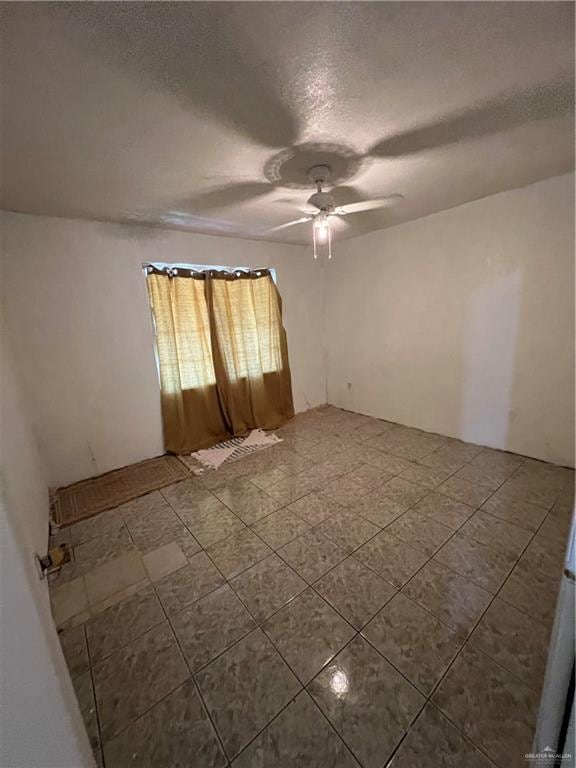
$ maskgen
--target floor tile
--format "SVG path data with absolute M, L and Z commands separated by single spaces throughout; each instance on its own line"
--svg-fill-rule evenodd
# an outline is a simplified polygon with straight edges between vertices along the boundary
M 536 568 L 552 578 L 560 578 L 563 570 L 565 553 L 563 547 L 537 534 L 532 540 L 522 556 L 521 561 L 532 567 Z
M 381 451 L 375 448 L 370 446 L 370 440 L 358 447 L 358 456 L 366 463 L 392 475 L 397 475 L 412 466 L 412 462 L 402 458 Z
M 384 422 L 373 421 L 372 423 L 367 423 L 355 429 L 352 436 L 353 439 L 362 442 L 381 434 L 389 429 L 389 425 Z
M 335 468 L 338 472 L 338 476 L 346 476 L 364 466 L 367 466 L 363 459 L 356 443 L 353 446 L 343 451 L 336 453 L 324 462 L 325 465 Z M 358 478 L 362 477 L 362 473 Z M 364 475 L 365 478 L 369 475 Z M 372 466 L 370 469 L 374 469 Z
M 500 450 L 488 448 L 483 448 L 481 453 L 473 462 L 475 465 L 488 467 L 501 466 L 515 471 L 527 462 L 525 458 L 516 454 Z
M 392 478 L 392 474 L 381 470 L 368 464 L 363 463 L 355 469 L 344 475 L 344 477 L 349 479 L 358 484 L 363 486 L 368 489 L 372 490 L 382 485 L 387 481 Z
M 382 531 L 354 553 L 355 557 L 398 588 L 402 587 L 428 560 L 428 556 L 419 550 L 413 548 L 385 531 Z
M 84 578 L 80 577 L 60 586 L 50 590 L 51 607 L 54 620 L 57 627 L 60 627 L 76 615 L 86 610 L 88 605 Z
M 414 465 L 403 472 L 399 478 L 419 484 L 426 488 L 431 489 L 435 488 L 447 479 L 451 473 L 445 470 L 436 468 L 432 468 L 420 465 Z
M 276 468 L 268 469 L 249 476 L 251 482 L 257 487 L 264 491 L 279 482 L 287 479 L 288 475 L 280 469 Z
M 165 499 L 158 490 L 123 504 L 117 508 L 127 525 L 135 522 L 141 517 L 164 509 L 168 506 Z M 162 490 L 167 492 L 167 487 Z
M 529 542 L 533 534 L 525 529 L 510 523 L 505 522 L 482 511 L 478 510 L 461 528 L 460 532 L 465 535 L 513 558 L 518 558 Z
M 538 531 L 538 536 L 548 539 L 553 543 L 557 545 L 564 550 L 566 548 L 571 524 L 571 517 L 564 517 L 556 515 L 552 511 L 544 521 Z
M 504 582 L 514 566 L 515 560 L 505 553 L 497 551 L 467 536 L 458 533 L 434 555 L 434 560 L 460 574 L 484 589 L 495 594 Z
M 100 747 L 101 741 L 98 723 L 98 718 L 91 671 L 87 671 L 72 679 L 81 714 L 92 749 L 96 752 Z
M 308 689 L 336 730 L 350 748 L 364 768 L 380 768 L 385 765 L 392 752 L 425 702 L 424 697 L 377 652 L 364 639 L 357 637 L 339 653 L 325 669 L 313 680 Z
M 69 535 L 69 541 L 73 546 L 77 546 L 91 539 L 105 535 L 114 533 L 124 527 L 124 521 L 118 509 L 112 509 L 99 514 L 70 526 L 67 530 Z
M 329 606 L 329 605 L 310 588 L 295 599 L 264 623 L 263 628 L 276 647 L 303 684 L 307 684 L 340 650 L 355 634 L 354 629 Z
M 90 657 L 93 664 L 100 661 L 134 640 L 148 630 L 164 621 L 165 617 L 163 610 L 153 588 L 149 586 L 119 603 L 98 614 L 87 622 L 86 627 Z
M 499 597 L 507 603 L 548 625 L 552 623 L 555 614 L 557 597 L 560 583 L 560 579 L 551 577 L 538 569 L 521 560 L 515 567 L 500 591 Z
M 380 531 L 380 528 L 362 517 L 356 514 L 348 509 L 344 509 L 326 520 L 319 525 L 317 530 L 329 538 L 348 552 L 352 552 L 371 538 Z
M 383 434 L 371 439 L 366 443 L 369 447 L 373 447 L 388 453 L 413 461 L 419 461 L 441 445 L 441 442 L 434 436 L 404 427 L 398 426 L 393 429 L 389 430 Z
M 247 528 L 209 547 L 207 551 L 214 562 L 227 579 L 231 579 L 240 573 L 269 555 L 272 551 L 265 543 L 248 528 Z
M 205 553 L 201 552 L 191 558 L 189 565 L 173 573 L 156 583 L 156 589 L 162 603 L 169 615 L 173 615 L 185 607 L 222 584 L 225 580 Z
M 83 571 L 73 559 L 73 551 L 72 549 L 71 559 L 72 560 L 66 563 L 56 572 L 49 574 L 48 581 L 51 589 L 55 589 L 60 586 L 83 576 Z
M 454 472 L 475 458 L 482 450 L 480 446 L 454 441 L 448 445 L 443 446 L 421 459 L 420 463 L 426 466 L 437 469 Z
M 362 630 L 362 634 L 401 672 L 427 697 L 448 667 L 460 648 L 460 644 L 454 631 L 399 592 Z
M 279 431 L 285 442 L 234 463 L 175 484 L 78 523 L 51 537 L 51 545 L 67 541 L 79 554 L 49 584 L 62 643 L 99 765 L 103 763 L 92 681 L 98 667 L 123 659 L 107 679 L 106 768 L 141 765 L 145 768 L 188 768 L 191 753 L 195 765 L 261 768 L 346 766 L 411 768 L 515 768 L 510 746 L 523 728 L 515 731 L 514 716 L 526 710 L 522 697 L 536 695 L 541 682 L 574 497 L 574 471 L 356 414 L 329 406 L 298 415 Z M 424 697 L 448 684 L 449 719 L 431 703 L 417 716 Z M 122 656 L 164 626 L 172 639 L 147 644 L 133 664 Z M 164 690 L 164 655 L 169 677 L 181 666 L 185 679 Z M 313 691 L 317 685 L 329 704 L 311 700 L 290 664 Z M 204 706 L 211 707 L 229 752 L 225 755 Z M 262 634 L 251 611 L 264 626 L 277 624 L 275 644 Z M 206 703 L 188 676 L 190 667 L 204 684 Z M 338 660 L 349 656 L 357 666 L 337 667 Z M 215 494 L 223 496 L 247 521 L 230 510 Z M 468 646 L 453 659 L 452 655 L 465 639 Z M 406 702 L 419 702 L 406 718 Z M 116 717 L 122 729 L 111 736 Z M 131 530 L 141 551 L 133 547 Z
M 206 488 L 203 481 L 207 474 L 206 472 L 201 478 L 191 478 L 174 484 L 161 489 L 160 493 L 171 507 L 180 515 L 194 510 L 210 502 L 210 500 L 216 498 Z
M 546 516 L 548 511 L 546 508 L 537 506 L 524 501 L 507 497 L 496 493 L 483 504 L 481 510 L 503 520 L 521 527 L 533 532 L 536 531 Z
M 479 454 L 473 458 L 469 465 L 458 472 L 457 476 L 465 480 L 491 488 L 495 490 L 511 476 L 524 462 L 523 458 L 510 453 L 483 448 Z
M 167 506 L 145 515 L 141 515 L 127 525 L 136 548 L 143 554 L 153 551 L 166 544 L 177 542 L 187 558 L 200 551 L 200 546 L 186 527 L 171 508 Z
M 395 595 L 397 591 L 390 583 L 385 581 L 354 558 L 348 557 L 314 584 L 314 588 L 353 626 L 357 629 L 361 629 L 383 605 Z
M 379 493 L 391 499 L 399 504 L 405 505 L 409 507 L 415 504 L 429 492 L 427 488 L 399 477 L 394 477 L 378 489 Z
M 91 616 L 96 616 L 108 609 L 120 603 L 144 589 L 150 585 L 150 582 L 146 575 L 145 579 L 140 580 L 121 590 L 112 594 L 100 601 L 90 605 L 90 612 Z
M 492 599 L 492 595 L 453 571 L 432 560 L 403 588 L 405 594 L 454 630 L 469 633 Z
M 550 632 L 548 627 L 502 601 L 496 598 L 487 610 L 471 637 L 470 643 L 481 650 L 524 682 L 539 691 L 543 681 L 546 665 Z
M 287 508 L 289 511 L 301 518 L 310 525 L 316 525 L 342 509 L 341 505 L 329 498 L 318 493 L 313 492 L 290 504 Z
M 310 528 L 310 524 L 292 512 L 287 508 L 282 508 L 263 519 L 255 523 L 252 527 L 255 533 L 269 545 L 273 549 L 278 549 L 290 541 L 302 534 Z
M 269 487 L 267 493 L 281 504 L 289 504 L 309 494 L 315 490 L 317 484 L 314 478 L 297 475 L 293 475 Z
M 312 529 L 292 541 L 280 549 L 278 553 L 297 573 L 309 583 L 313 583 L 339 562 L 346 557 L 347 552 L 315 529 Z
M 168 623 L 164 622 L 93 667 L 97 705 L 103 739 L 107 740 L 120 731 L 157 702 L 182 684 L 190 674 Z
M 358 768 L 358 764 L 337 734 L 331 727 L 307 693 L 303 690 L 278 716 L 239 756 L 232 764 L 233 768 L 295 768 L 300 767 Z
M 255 627 L 255 623 L 245 607 L 228 585 L 225 584 L 177 613 L 171 620 L 174 631 L 192 672 L 196 671 L 208 663 Z
M 208 506 L 191 513 L 180 513 L 184 522 L 202 547 L 206 548 L 242 530 L 246 527 L 242 520 L 217 499 L 213 496 L 214 502 L 210 502 Z
M 318 464 L 313 465 L 302 472 L 299 476 L 302 480 L 310 481 L 314 488 L 318 490 L 322 489 L 336 479 L 342 476 L 343 473 L 348 467 L 342 468 L 334 463 L 330 460 L 326 460 Z
M 437 709 L 432 704 L 428 704 L 420 715 L 387 768 L 494 768 L 494 764 L 485 756 Z
M 440 485 L 437 489 L 439 492 L 460 502 L 476 508 L 480 507 L 493 492 L 491 488 L 474 483 L 457 476 L 453 476 Z
M 179 545 L 175 542 L 171 542 L 149 552 L 142 557 L 143 563 L 146 570 L 151 581 L 156 581 L 186 565 L 188 561 Z
M 188 680 L 176 690 L 157 704 L 116 737 L 106 743 L 104 749 L 106 768 L 175 768 L 187 768 L 193 755 L 194 768 L 219 768 L 227 763 L 196 689 L 192 681 Z
M 356 502 L 350 505 L 348 509 L 356 514 L 360 515 L 381 528 L 386 526 L 406 511 L 408 505 L 399 503 L 387 497 L 381 495 L 376 492 L 372 492 L 364 496 Z
M 386 527 L 386 532 L 393 535 L 426 554 L 431 556 L 455 533 L 452 529 L 433 519 L 420 514 L 414 510 L 409 510 Z
M 522 683 L 514 676 L 483 653 L 468 646 L 460 654 L 431 699 L 459 729 L 476 745 L 491 757 L 497 765 L 506 768 L 525 768 L 526 762 L 524 755 L 531 750 L 539 697 L 535 691 Z
M 204 700 L 221 738 L 229 758 L 233 758 L 300 690 L 300 684 L 276 650 L 260 629 L 256 629 L 225 652 L 197 674 L 196 678 Z
M 59 633 L 59 638 L 63 652 L 71 677 L 75 677 L 85 672 L 89 667 L 88 651 L 85 633 L 85 623 L 80 625 L 66 629 Z
M 83 543 L 74 548 L 74 557 L 76 562 L 82 573 L 86 573 L 91 570 L 107 562 L 116 558 L 120 555 L 135 549 L 126 527 L 123 526 L 102 536 L 97 537 Z
M 548 483 L 545 478 L 541 479 L 524 475 L 517 475 L 516 473 L 499 488 L 501 496 L 506 496 L 545 507 L 550 510 L 559 495 L 559 490 L 554 482 Z
M 249 525 L 270 514 L 281 506 L 280 502 L 255 486 L 248 480 L 241 479 L 230 485 L 215 491 L 215 495 L 245 523 Z
M 475 511 L 474 508 L 450 498 L 440 493 L 431 492 L 413 507 L 415 511 L 439 522 L 455 530 L 465 523 Z
M 245 462 L 237 461 L 236 462 L 228 463 L 215 470 L 205 468 L 203 474 L 198 478 L 204 488 L 213 492 L 226 486 L 250 473 L 251 468 L 247 468 Z
M 368 493 L 368 488 L 346 477 L 341 477 L 328 484 L 322 490 L 322 494 L 344 506 L 352 503 L 362 496 Z
M 282 560 L 276 554 L 272 554 L 236 577 L 229 583 L 259 624 L 269 616 L 304 590 L 307 586 L 306 582 L 302 579 Z
M 86 590 L 90 604 L 95 606 L 111 596 L 147 579 L 147 575 L 140 554 L 135 550 L 131 550 L 110 561 L 106 562 L 87 573 L 85 578 Z

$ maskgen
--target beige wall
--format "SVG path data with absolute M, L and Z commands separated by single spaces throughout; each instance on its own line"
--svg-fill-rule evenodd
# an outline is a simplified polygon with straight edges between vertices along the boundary
M 574 175 L 566 175 L 491 197 L 409 223 L 338 244 L 334 260 L 327 271 L 327 373 L 329 402 L 366 414 L 562 464 L 574 466 Z
M 183 232 L 15 214 L 3 214 L 4 257 L 3 302 L 11 338 L 16 342 L 15 350 L 33 426 L 51 485 L 66 484 L 163 453 L 158 382 L 153 353 L 153 332 L 141 263 L 148 261 L 178 262 L 235 266 L 274 266 L 283 302 L 296 409 L 300 411 L 325 402 L 325 380 L 322 347 L 322 265 L 312 259 L 310 251 L 302 247 L 192 234 Z
M 21 390 L 5 334 L 0 333 L 1 408 L 0 441 L 0 764 L 9 768 L 82 768 L 95 765 L 51 614 L 46 581 L 39 579 L 34 562 L 34 552 L 44 554 L 47 548 L 48 530 L 48 491 L 43 470 L 25 414 L 26 408 L 22 401 Z
M 326 268 L 312 259 L 309 248 L 28 215 L 4 214 L 3 302 L 32 426 L 52 486 L 71 482 L 162 453 L 161 424 L 151 325 L 141 263 L 155 261 L 275 267 L 283 300 L 297 411 L 326 401 L 334 404 L 394 421 L 565 464 L 573 464 L 574 314 L 573 175 L 552 179 L 336 245 L 334 259 Z

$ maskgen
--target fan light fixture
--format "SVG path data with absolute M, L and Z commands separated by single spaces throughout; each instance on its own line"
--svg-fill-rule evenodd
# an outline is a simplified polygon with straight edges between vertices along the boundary
M 312 208 L 303 210 L 307 214 L 302 218 L 293 220 L 266 230 L 265 234 L 269 234 L 290 227 L 312 221 L 313 247 L 314 259 L 318 258 L 320 247 L 325 245 L 328 259 L 332 259 L 332 235 L 330 223 L 331 216 L 341 218 L 351 214 L 387 207 L 390 203 L 403 199 L 402 195 L 397 194 L 382 198 L 354 202 L 337 207 L 334 197 L 330 194 L 323 191 L 323 186 L 328 183 L 331 171 L 330 167 L 326 165 L 317 165 L 309 169 L 308 178 L 316 187 L 316 192 L 312 194 L 306 204 Z
M 327 243 L 328 257 L 330 260 L 332 256 L 331 249 L 331 234 L 330 225 L 327 213 L 322 211 L 313 218 L 313 238 L 314 258 L 318 259 L 318 252 L 317 243 Z

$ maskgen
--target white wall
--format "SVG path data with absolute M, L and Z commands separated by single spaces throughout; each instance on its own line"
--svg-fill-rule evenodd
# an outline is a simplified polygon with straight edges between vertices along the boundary
M 327 358 L 328 400 L 335 405 L 412 426 L 567 465 L 574 466 L 574 175 L 566 175 L 497 195 L 409 223 L 340 243 L 327 273 Z
M 340 406 L 403 423 L 561 463 L 573 464 L 574 319 L 573 214 L 573 176 L 564 176 L 502 194 L 380 232 L 337 244 L 324 287 L 322 264 L 314 261 L 308 248 L 110 224 L 3 213 L 3 303 L 35 435 L 51 486 L 65 484 L 162 453 L 162 432 L 150 317 L 141 263 L 156 261 L 275 267 L 283 300 L 297 411 L 326 401 L 325 349 L 327 360 L 328 400 Z M 328 297 L 324 327 L 323 289 Z
M 154 362 L 152 325 L 141 263 L 151 261 L 215 264 L 229 266 L 269 266 L 277 269 L 277 282 L 283 301 L 296 411 L 325 402 L 325 376 L 322 349 L 322 268 L 306 248 L 165 230 L 16 214 L 3 214 L 4 260 L 3 300 L 10 336 L 18 343 L 15 350 L 33 426 L 51 485 L 62 485 L 163 453 L 158 380 Z
M 4 768 L 81 768 L 94 765 L 89 744 L 50 612 L 47 584 L 38 578 L 33 559 L 34 552 L 44 553 L 47 547 L 48 529 L 48 491 L 34 441 L 26 420 L 11 355 L 6 343 L 5 333 L 0 333 L 1 404 L 0 485 L 0 765 Z

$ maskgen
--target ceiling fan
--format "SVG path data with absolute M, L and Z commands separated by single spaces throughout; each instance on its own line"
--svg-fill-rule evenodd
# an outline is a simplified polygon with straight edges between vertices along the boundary
M 310 210 L 305 210 L 305 216 L 266 230 L 266 234 L 281 230 L 296 225 L 312 221 L 314 253 L 314 258 L 318 258 L 318 244 L 326 243 L 329 260 L 332 256 L 332 236 L 330 222 L 331 217 L 342 217 L 352 214 L 385 207 L 395 200 L 403 199 L 402 195 L 397 194 L 377 199 L 355 202 L 341 206 L 337 206 L 333 196 L 323 191 L 323 187 L 329 180 L 331 169 L 328 165 L 318 165 L 308 169 L 308 176 L 312 183 L 316 185 L 316 190 L 307 201 L 308 205 L 314 207 Z

